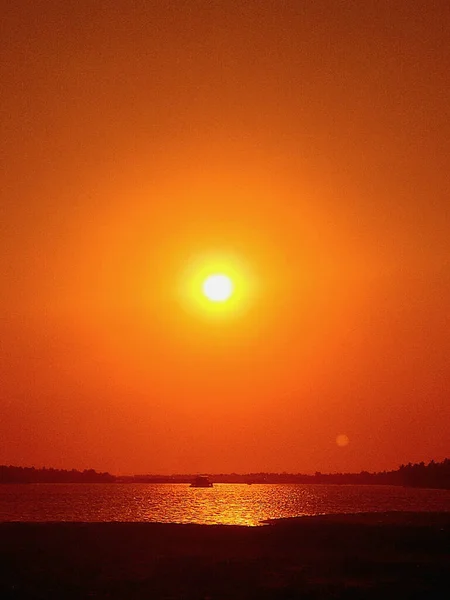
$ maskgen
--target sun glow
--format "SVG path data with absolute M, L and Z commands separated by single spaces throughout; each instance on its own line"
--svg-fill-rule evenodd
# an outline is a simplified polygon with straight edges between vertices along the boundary
M 210 300 L 214 302 L 223 302 L 228 300 L 231 296 L 233 292 L 233 284 L 231 280 L 227 275 L 221 274 L 213 274 L 206 278 L 203 284 L 202 289 L 205 296 Z
M 242 259 L 231 253 L 216 253 L 212 252 L 192 258 L 183 271 L 180 281 L 180 299 L 184 308 L 188 311 L 192 310 L 207 318 L 220 319 L 241 315 L 248 311 L 254 297 L 255 289 L 254 277 Z

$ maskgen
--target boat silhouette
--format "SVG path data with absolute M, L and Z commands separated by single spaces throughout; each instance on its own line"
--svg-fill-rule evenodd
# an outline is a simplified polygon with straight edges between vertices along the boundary
M 190 487 L 202 488 L 206 488 L 213 487 L 213 483 L 205 476 L 197 476 L 192 483 Z

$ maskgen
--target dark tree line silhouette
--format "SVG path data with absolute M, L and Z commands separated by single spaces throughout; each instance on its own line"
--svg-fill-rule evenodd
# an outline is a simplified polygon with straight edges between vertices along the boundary
M 246 477 L 251 480 L 284 483 L 282 482 L 344 484 L 400 485 L 400 486 L 450 489 L 450 459 L 447 458 L 441 462 L 432 461 L 427 465 L 423 462 L 415 464 L 410 463 L 406 465 L 402 464 L 397 470 L 370 473 L 364 470 L 359 473 L 343 473 L 323 474 L 317 471 L 314 475 L 290 474 L 285 473 L 279 474 L 256 474 L 255 478 L 252 473 Z
M 429 487 L 450 489 L 450 458 L 440 462 L 431 461 L 427 466 L 423 462 L 415 464 L 408 463 L 407 465 L 401 465 L 398 472 L 401 480 L 405 485 L 419 487 Z
M 450 489 L 450 458 L 438 463 L 432 461 L 427 465 L 423 463 L 402 465 L 396 470 L 371 473 L 365 470 L 358 473 L 340 473 L 324 474 L 317 472 L 313 475 L 286 473 L 270 473 L 264 472 L 241 474 L 236 473 L 226 474 L 208 474 L 209 479 L 215 483 L 298 483 L 321 484 L 363 484 L 386 485 L 396 485 L 412 487 L 422 487 Z M 155 483 L 190 483 L 196 475 L 188 474 L 180 474 L 171 476 L 153 475 L 139 475 L 128 477 L 118 477 L 118 481 L 128 482 Z
M 112 483 L 117 479 L 109 473 L 99 473 L 92 469 L 80 471 L 74 469 L 70 470 L 63 470 L 51 468 L 18 467 L 13 466 L 0 465 L 0 483 Z
M 398 485 L 412 487 L 421 487 L 450 489 L 450 459 L 447 458 L 441 462 L 432 461 L 426 465 L 424 462 L 413 464 L 402 465 L 396 470 L 372 473 L 365 471 L 358 473 L 342 473 L 324 474 L 317 472 L 313 475 L 282 473 L 213 474 L 208 475 L 214 483 L 305 483 L 328 484 L 355 484 Z M 19 467 L 0 465 L 0 483 L 103 483 L 126 482 L 159 483 L 190 483 L 195 476 L 190 474 L 166 476 L 144 475 L 128 477 L 116 477 L 106 472 L 100 473 L 92 469 L 81 471 L 73 470 L 62 470 L 50 468 Z
M 278 474 L 256 474 L 255 481 L 311 483 L 346 484 L 400 485 L 400 486 L 450 489 L 450 459 L 447 458 L 441 462 L 432 461 L 427 465 L 423 462 L 415 464 L 410 463 L 406 465 L 402 464 L 397 470 L 386 471 L 371 473 L 365 470 L 358 473 L 342 473 L 324 474 L 317 472 L 313 475 L 291 475 L 286 473 Z M 252 482 L 252 473 L 246 477 Z

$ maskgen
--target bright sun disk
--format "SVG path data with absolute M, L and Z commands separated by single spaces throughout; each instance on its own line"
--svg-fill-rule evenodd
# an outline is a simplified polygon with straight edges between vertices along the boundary
M 229 299 L 233 292 L 233 284 L 231 280 L 227 275 L 221 274 L 214 274 L 207 277 L 203 283 L 202 289 L 205 296 L 210 300 L 214 302 L 223 302 Z

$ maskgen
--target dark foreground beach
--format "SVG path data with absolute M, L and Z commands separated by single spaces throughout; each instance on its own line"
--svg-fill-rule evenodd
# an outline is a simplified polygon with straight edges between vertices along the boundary
M 0 523 L 0 596 L 1 600 L 26 598 L 43 599 L 103 598 L 116 599 L 230 599 L 257 598 L 262 600 L 303 598 L 310 599 L 362 598 L 379 599 L 446 599 L 450 597 L 450 513 L 389 513 L 367 515 L 311 517 L 276 521 L 264 527 L 250 527 L 123 523 L 58 523 L 52 524 Z

